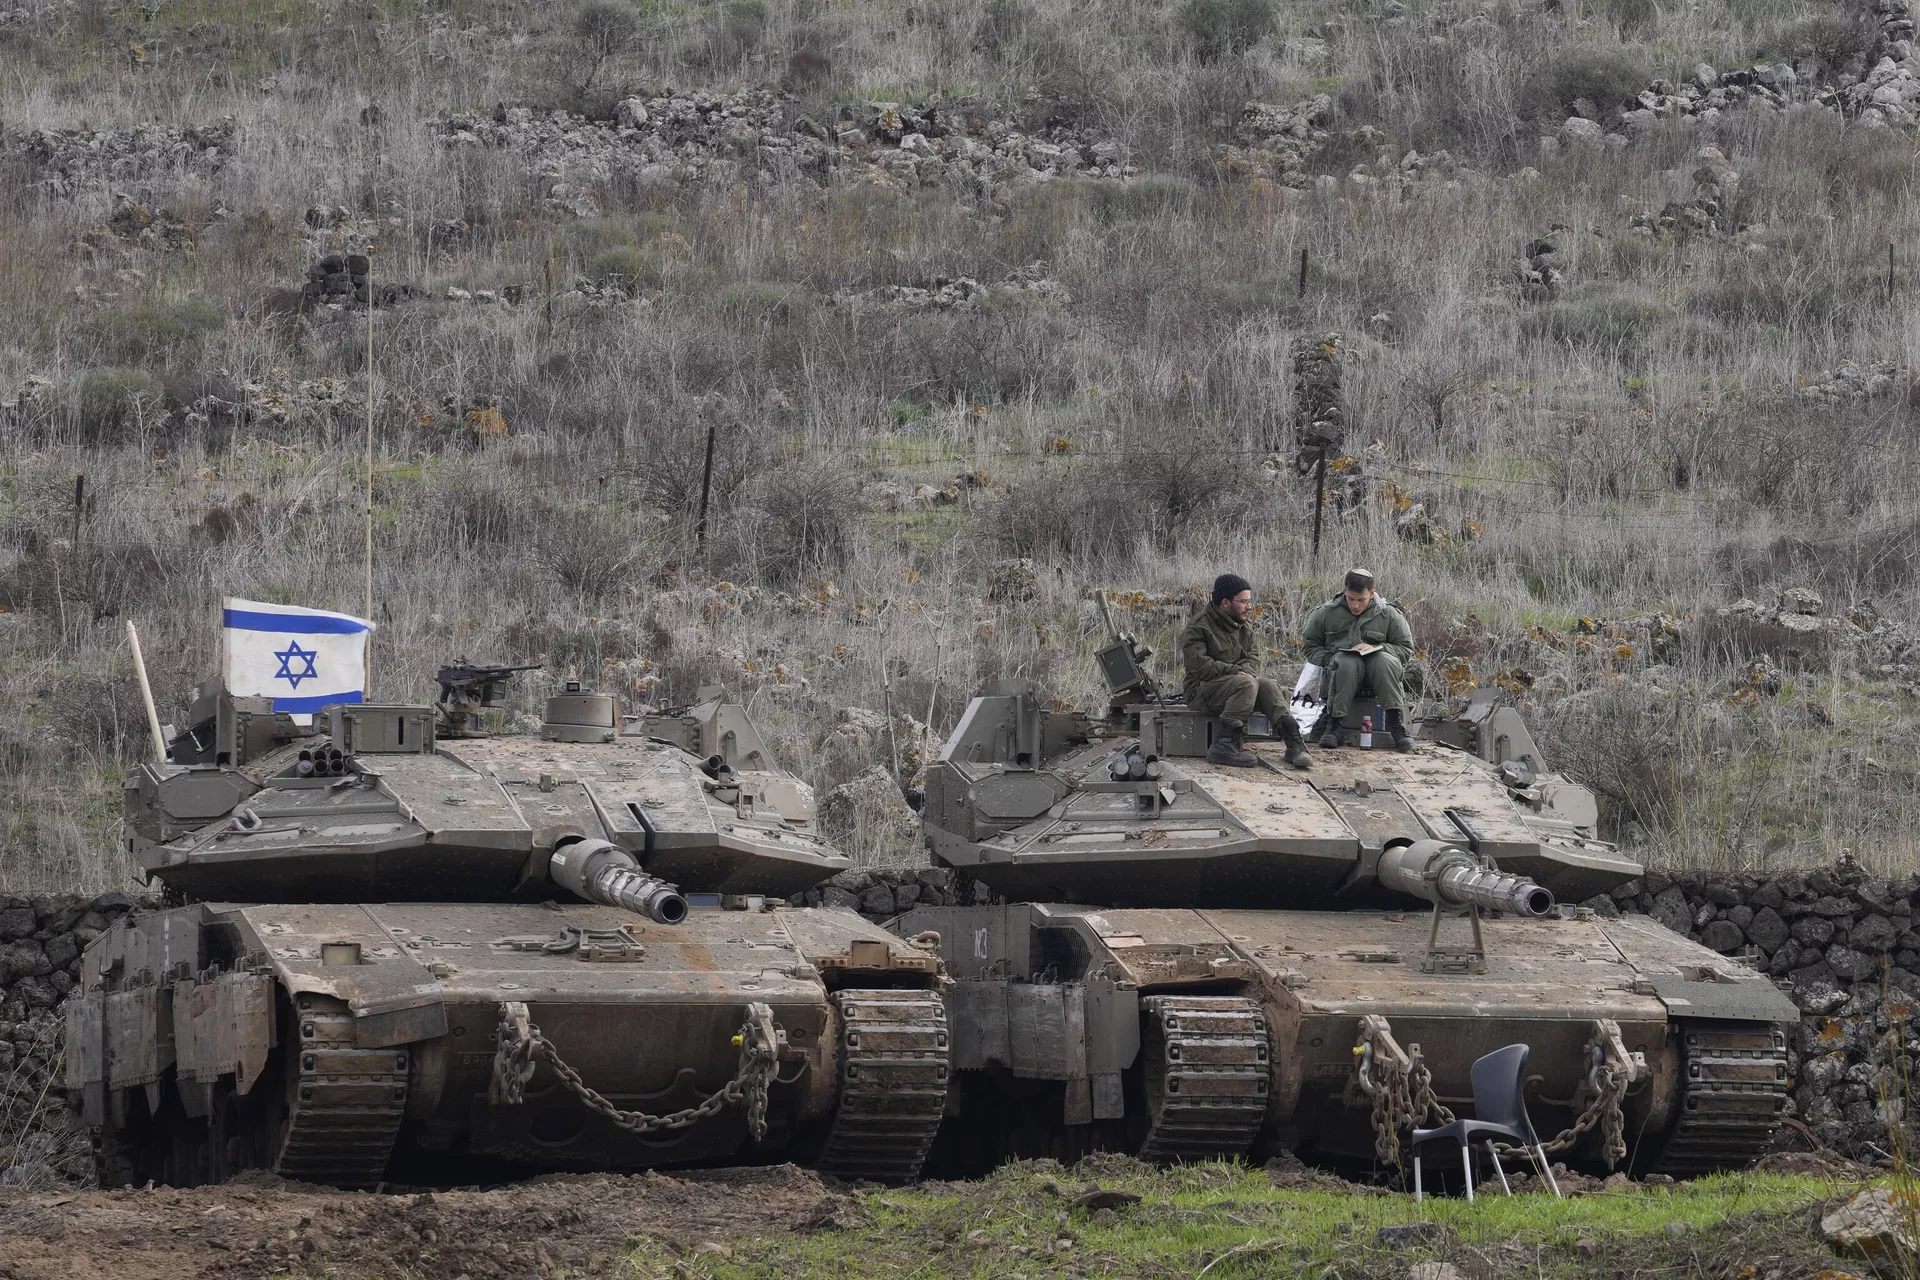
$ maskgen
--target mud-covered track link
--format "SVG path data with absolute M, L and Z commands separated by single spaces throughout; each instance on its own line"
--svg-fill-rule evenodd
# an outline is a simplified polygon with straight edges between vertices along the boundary
M 404 1116 L 410 1052 L 406 1046 L 376 1049 L 355 1048 L 353 1017 L 340 1002 L 303 994 L 296 999 L 295 1040 L 288 1065 L 289 1094 L 286 1132 L 273 1169 L 284 1176 L 341 1187 L 366 1187 L 381 1182 Z
M 1256 1002 L 1238 997 L 1156 996 L 1143 1000 L 1143 1053 L 1150 1124 L 1139 1153 L 1142 1159 L 1160 1161 L 1221 1159 L 1244 1155 L 1259 1131 L 1267 1109 L 1270 1085 L 1271 1057 L 1267 1020 Z
M 1788 1097 L 1787 1042 L 1783 1030 L 1772 1024 L 1681 1020 L 1677 1025 L 1681 1042 L 1682 1082 L 1678 1117 L 1656 1163 L 1657 1171 L 1678 1177 L 1740 1167 L 1766 1152 L 1777 1129 Z
M 951 1074 L 946 1007 L 940 993 L 931 991 L 847 989 L 831 996 L 840 1020 L 841 1087 L 839 1108 L 831 1123 L 819 1164 L 820 1171 L 842 1177 L 904 1182 L 920 1175 L 944 1111 Z

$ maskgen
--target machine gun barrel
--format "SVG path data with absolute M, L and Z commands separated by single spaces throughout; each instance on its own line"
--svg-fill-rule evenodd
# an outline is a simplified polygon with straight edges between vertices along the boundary
M 664 924 L 680 924 L 686 917 L 689 905 L 675 886 L 643 872 L 629 853 L 605 840 L 583 839 L 561 846 L 551 854 L 550 873 L 555 882 L 580 897 L 606 905 L 630 910 Z
M 1555 906 L 1552 892 L 1528 878 L 1482 867 L 1470 852 L 1441 841 L 1427 840 L 1389 849 L 1380 856 L 1376 876 L 1381 886 L 1440 905 L 1473 906 L 1532 917 L 1547 916 Z
M 436 682 L 441 688 L 443 701 L 457 688 L 485 685 L 490 696 L 492 687 L 502 683 L 512 675 L 522 672 L 542 669 L 543 664 L 512 665 L 508 664 L 471 664 L 464 661 L 440 668 L 436 675 Z

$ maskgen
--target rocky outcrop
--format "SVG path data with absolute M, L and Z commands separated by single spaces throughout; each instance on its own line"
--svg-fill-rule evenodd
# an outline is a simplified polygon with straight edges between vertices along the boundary
M 793 897 L 790 905 L 840 907 L 854 910 L 880 923 L 916 906 L 933 906 L 985 904 L 995 900 L 985 886 L 959 875 L 950 869 L 927 866 L 893 866 L 850 869 L 837 875 L 820 886 Z
M 169 126 L 146 122 L 120 129 L 36 130 L 26 135 L 18 150 L 40 173 L 42 183 L 51 194 L 65 196 L 87 190 L 110 189 L 124 183 L 190 171 L 209 173 L 222 168 L 232 151 L 237 126 L 232 118 L 198 126 Z
M 628 99 L 620 104 L 612 120 L 596 121 L 571 113 L 502 106 L 489 115 L 454 116 L 435 126 L 446 146 L 509 149 L 526 155 L 550 208 L 582 217 L 598 212 L 595 191 L 614 179 L 681 186 L 749 181 L 768 185 L 797 181 L 834 186 L 868 184 L 903 190 L 945 186 L 965 196 L 1001 199 L 1012 190 L 1062 177 L 1119 180 L 1137 175 L 1119 143 L 1059 122 L 1031 130 L 987 104 L 973 102 L 910 104 L 883 102 L 841 108 L 837 119 L 824 123 L 798 113 L 792 100 L 765 89 L 746 89 L 725 97 L 694 93 Z

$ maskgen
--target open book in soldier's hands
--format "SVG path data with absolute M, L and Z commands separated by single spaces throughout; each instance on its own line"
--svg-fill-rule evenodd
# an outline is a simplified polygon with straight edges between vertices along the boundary
M 1379 650 L 1381 646 L 1365 642 L 1362 642 L 1355 645 L 1351 651 L 1356 654 L 1362 656 L 1368 655 Z

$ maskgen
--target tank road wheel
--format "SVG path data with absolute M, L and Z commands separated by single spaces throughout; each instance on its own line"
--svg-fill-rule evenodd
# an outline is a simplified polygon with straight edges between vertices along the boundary
M 950 1078 L 949 1040 L 944 999 L 933 991 L 848 989 L 831 996 L 840 1021 L 839 1107 L 829 1127 L 818 1168 L 841 1177 L 905 1182 L 919 1175 L 943 1115 Z
M 1144 1024 L 1141 1050 L 1149 1125 L 1139 1156 L 1152 1161 L 1206 1160 L 1243 1156 L 1262 1126 L 1270 1092 L 1271 1055 L 1267 1021 L 1257 1002 L 1239 997 L 1154 996 L 1141 1000 Z
M 286 1106 L 283 1134 L 271 1167 L 282 1176 L 342 1187 L 372 1186 L 382 1181 L 404 1114 L 411 1049 L 405 1045 L 376 1049 L 355 1048 L 353 1018 L 342 1001 L 304 994 L 297 996 L 290 1045 L 283 1040 Z
M 1788 1091 L 1786 1038 L 1778 1026 L 1767 1023 L 1685 1021 L 1677 1024 L 1681 1045 L 1682 1086 L 1677 1106 L 1679 1115 L 1654 1166 L 1661 1173 L 1682 1176 L 1742 1167 L 1765 1152 L 1779 1126 Z

